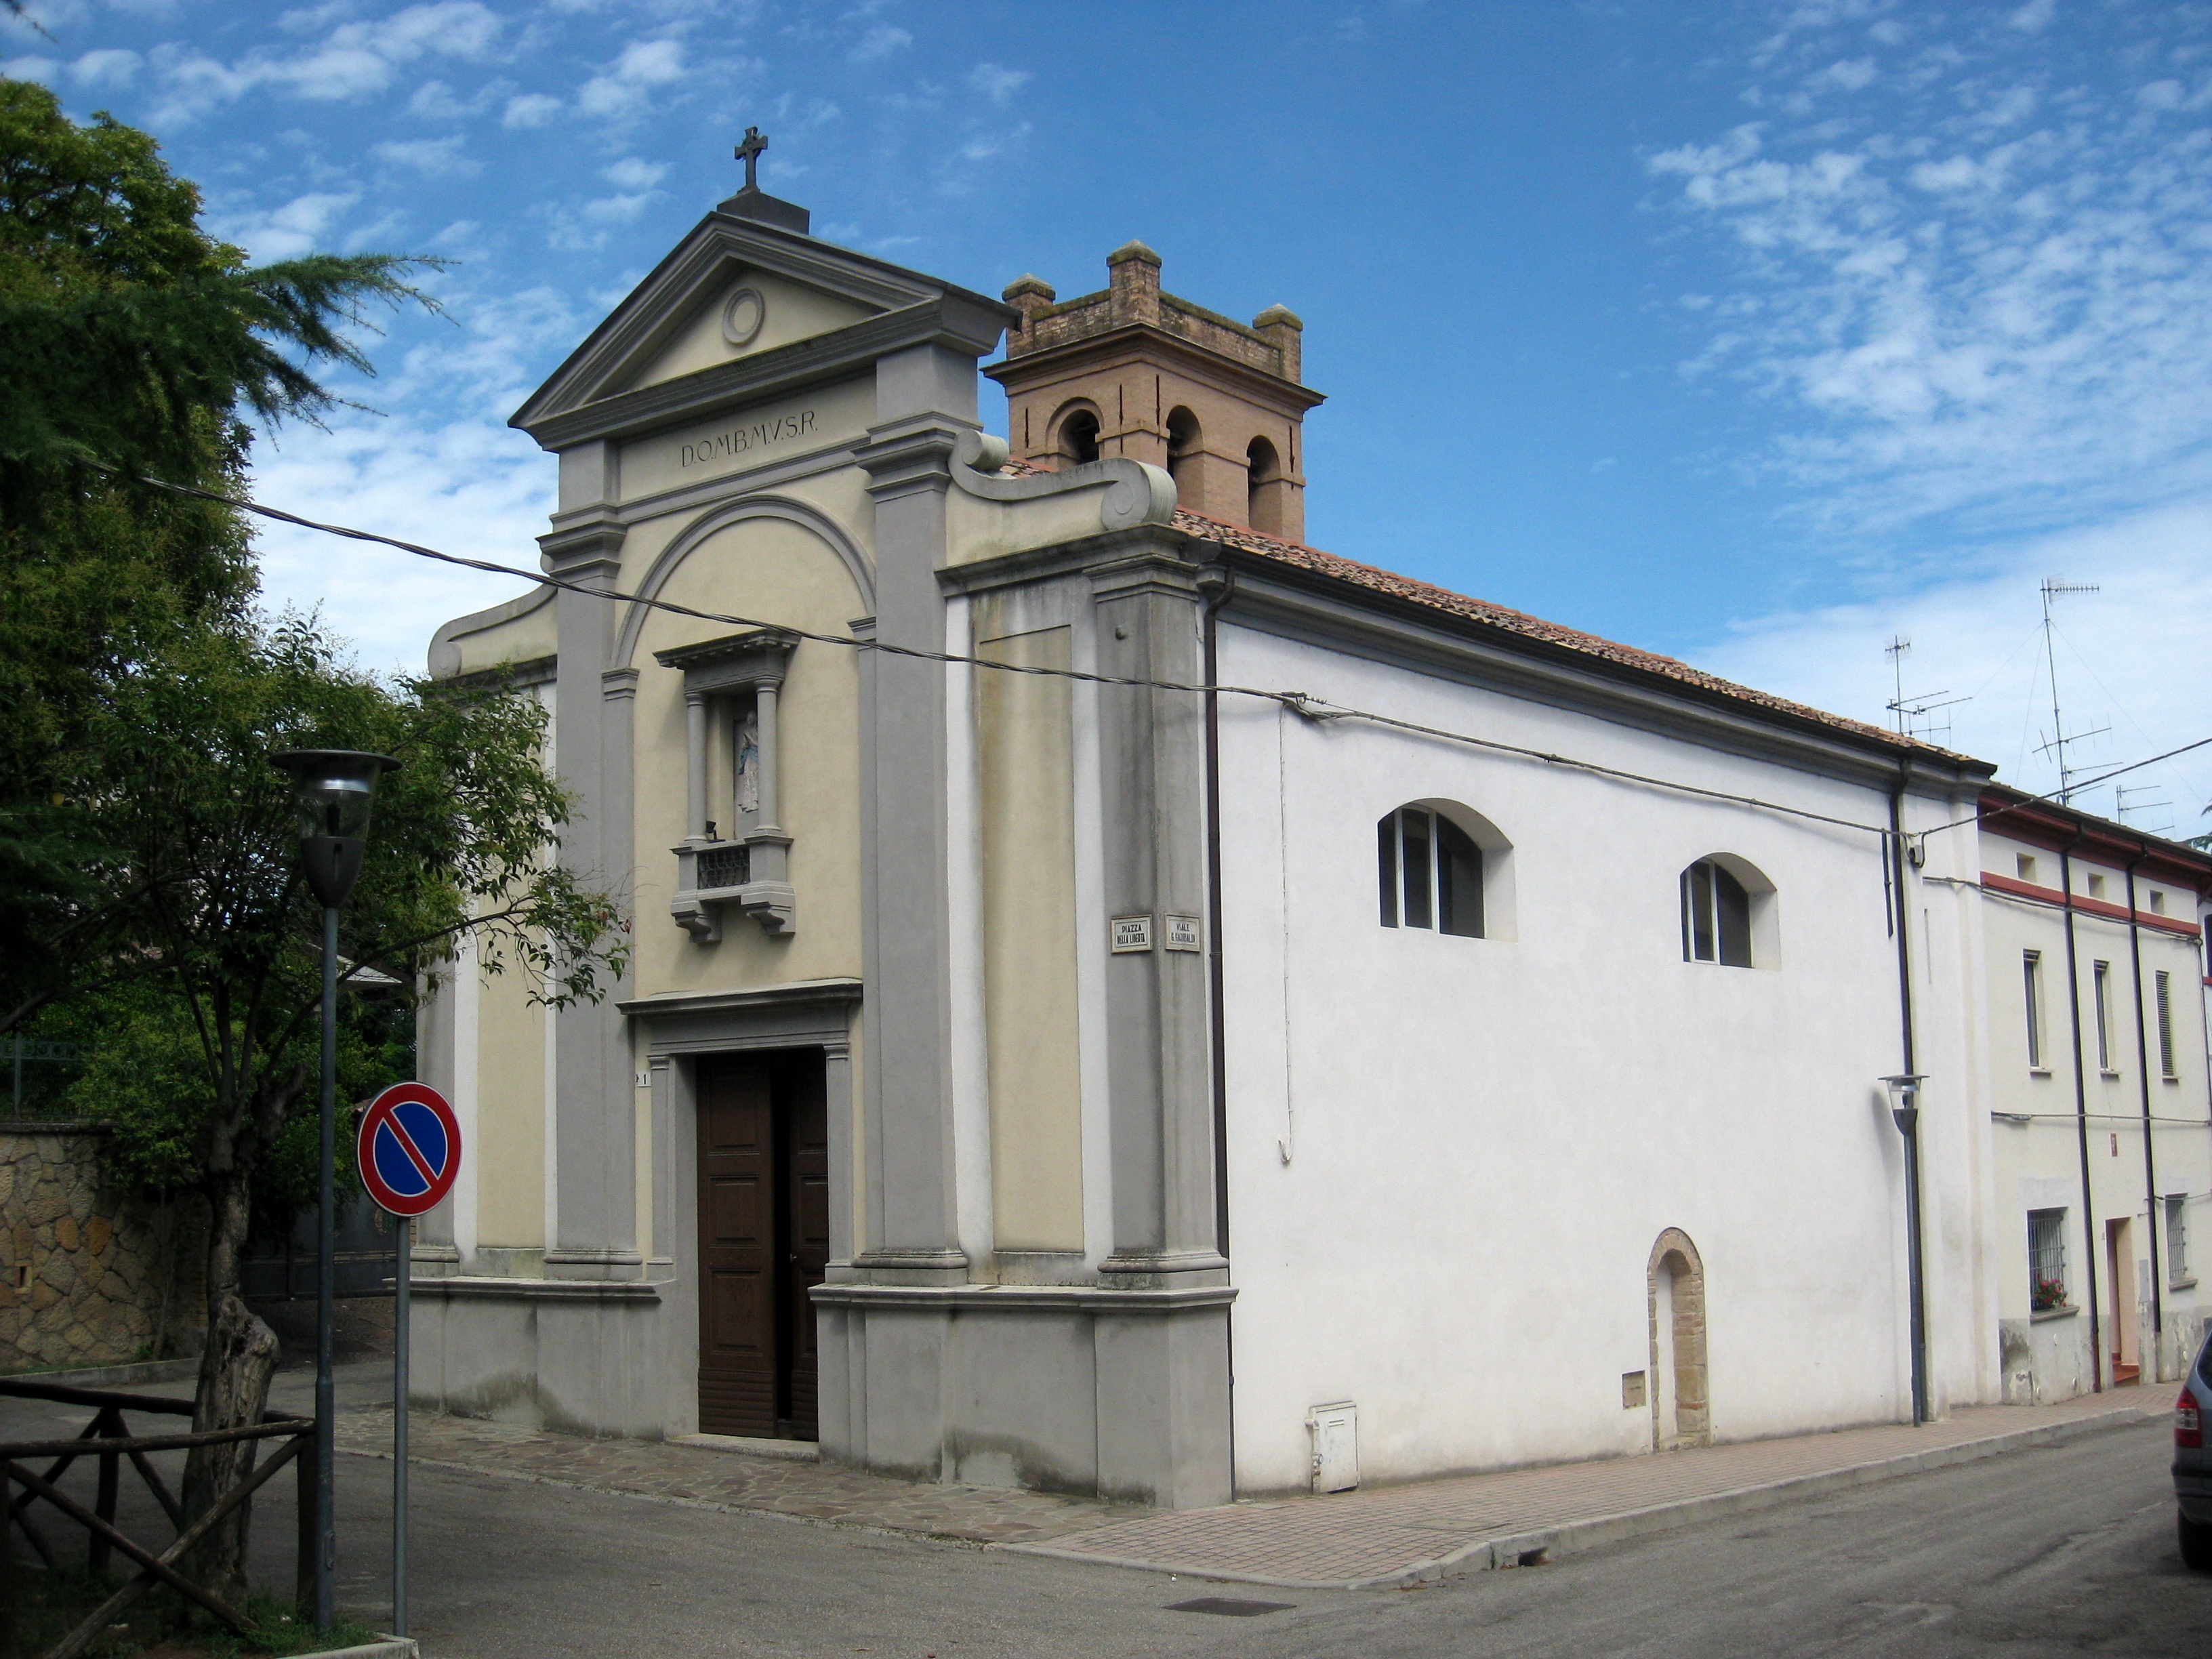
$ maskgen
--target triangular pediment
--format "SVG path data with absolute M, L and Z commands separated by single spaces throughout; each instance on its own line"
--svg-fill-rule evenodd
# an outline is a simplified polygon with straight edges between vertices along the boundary
M 864 351 L 885 324 L 908 313 L 919 322 L 951 304 L 964 333 L 986 334 L 1012 312 L 996 301 L 804 234 L 720 212 L 710 214 L 611 312 L 510 421 L 553 447 L 602 423 L 633 424 L 624 415 L 709 403 L 744 383 L 771 380 L 843 357 L 837 337 L 847 337 L 854 353 Z
M 719 283 L 706 284 L 687 318 L 665 334 L 657 352 L 635 365 L 608 389 L 611 391 L 661 383 L 744 356 L 833 332 L 882 313 L 878 309 L 817 287 L 788 280 L 760 268 L 733 264 Z

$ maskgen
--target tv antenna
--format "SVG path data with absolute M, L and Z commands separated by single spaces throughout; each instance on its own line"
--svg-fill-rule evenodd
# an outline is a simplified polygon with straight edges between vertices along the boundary
M 1951 736 L 1951 719 L 1947 714 L 1940 721 L 1930 718 L 1936 712 L 1972 700 L 1970 696 L 1952 696 L 1945 690 L 1908 697 L 1902 690 L 1902 660 L 1912 650 L 1911 638 L 1899 633 L 1883 648 L 1892 662 L 1895 697 L 1885 706 L 1892 712 L 1898 733 L 1910 738 L 1928 738 L 1940 735 L 1947 743 Z
M 2146 811 L 2170 808 L 2172 803 L 2168 799 L 2146 801 L 2130 800 L 2130 797 L 2152 793 L 2163 786 L 2154 784 L 2132 785 L 2115 784 L 2116 817 L 2118 822 L 2126 823 L 2130 811 Z M 2162 825 L 2148 826 L 2152 834 L 2170 835 L 2173 827 L 2170 820 Z
M 2099 585 L 2067 583 L 2056 577 L 2045 578 L 2040 587 L 2045 655 L 2049 666 L 2051 696 L 2052 726 L 2051 738 L 2039 747 L 2038 752 L 2053 755 L 2059 775 L 2059 787 L 2054 797 L 2062 805 L 2070 802 L 2072 770 L 2067 757 L 2067 745 L 2109 732 L 2111 726 L 2068 733 L 2063 723 L 2055 655 L 2055 634 L 2052 618 L 2053 600 L 2063 597 L 2099 593 Z

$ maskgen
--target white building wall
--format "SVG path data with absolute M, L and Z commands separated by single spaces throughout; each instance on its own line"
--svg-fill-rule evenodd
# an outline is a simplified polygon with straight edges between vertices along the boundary
M 1901 1064 L 1895 945 L 1887 926 L 1880 837 L 1348 721 L 1317 724 L 1233 697 L 1222 708 L 1224 956 L 1237 1480 L 1245 1492 L 1304 1485 L 1310 1407 L 1345 1400 L 1356 1404 L 1364 1480 L 1645 1449 L 1653 1437 L 1650 1409 L 1623 1407 L 1623 1376 L 1650 1366 L 1646 1263 L 1662 1228 L 1685 1231 L 1704 1258 L 1713 1434 L 1732 1440 L 1910 1416 L 1901 1146 L 1877 1079 Z M 1880 826 L 1888 808 L 1881 793 L 1224 625 L 1219 678 L 1230 684 L 1295 687 L 1328 701 Z M 1393 807 L 1426 799 L 1465 803 L 1510 838 L 1516 939 L 1470 939 L 1377 925 L 1376 822 Z M 1690 861 L 1719 852 L 1748 860 L 1777 886 L 1774 965 L 1746 970 L 1682 961 L 1677 877 Z M 1966 1273 L 1972 1185 L 1931 1168 L 1929 1206 L 1955 1261 L 1930 1260 L 1930 1279 Z
M 1996 1315 L 2005 1400 L 2023 1403 L 2056 1401 L 2112 1384 L 2114 1344 L 2133 1350 L 2145 1384 L 2179 1374 L 2212 1310 L 2200 1301 L 2194 1264 L 2205 1261 L 2203 1228 L 2212 1220 L 2212 1126 L 2207 1125 L 2203 1007 L 2196 990 L 2202 964 L 2197 942 L 2146 923 L 2139 931 L 2143 1033 L 2139 1045 L 2129 925 L 2121 919 L 2077 909 L 2074 920 L 2082 1085 L 2077 1113 L 2073 1026 L 2068 995 L 2066 912 L 2057 905 L 2060 854 L 2034 841 L 1990 830 L 1979 836 L 1982 866 L 1996 882 L 1979 897 L 1990 968 L 1983 987 L 1993 1037 L 1990 1068 L 1996 1176 L 1990 1202 L 1990 1253 L 2000 1291 Z M 2027 1214 L 2034 1209 L 2065 1209 L 2067 1304 L 2039 1311 L 2031 1307 Z M 2076 898 L 2089 899 L 2094 875 L 2104 902 L 2125 903 L 2125 864 L 2077 855 L 2070 872 Z M 2030 1063 L 2023 955 L 2032 950 L 2041 956 L 2045 1042 L 2040 1066 Z M 2138 906 L 2148 912 L 2155 890 L 2177 921 L 2194 916 L 2194 893 L 2139 878 Z M 2165 1075 L 2156 1026 L 2156 975 L 2167 973 L 2175 1070 Z M 2169 1197 L 2183 1199 L 2189 1259 L 2177 1275 L 2166 1237 Z M 2097 963 L 2109 964 L 2108 1042 L 2100 1065 L 2096 1025 Z M 2116 1223 L 2124 1223 L 2127 1250 L 2116 1279 L 2109 1257 Z M 2045 890 L 2049 901 L 1996 886 L 2008 879 Z M 2144 1128 L 2146 1060 L 2150 1127 Z

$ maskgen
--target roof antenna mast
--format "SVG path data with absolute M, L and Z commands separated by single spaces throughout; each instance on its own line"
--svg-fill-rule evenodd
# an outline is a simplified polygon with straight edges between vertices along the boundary
M 2053 599 L 2068 596 L 2094 594 L 2100 591 L 2099 585 L 2067 583 L 2056 577 L 2045 578 L 2040 587 L 2045 656 L 2049 665 L 2053 723 L 2051 738 L 2040 750 L 2054 756 L 2059 775 L 2059 787 L 2055 797 L 2061 805 L 2070 803 L 2072 771 L 2067 758 L 2067 744 L 2101 734 L 2111 727 L 2068 734 L 2063 725 L 2055 652 L 2055 635 L 2052 618 Z
M 1909 697 L 1902 690 L 1902 660 L 1912 649 L 1911 637 L 1899 633 L 1883 649 L 1893 663 L 1895 698 L 1886 705 L 1894 716 L 1896 730 L 1902 737 L 1929 738 L 1940 735 L 1946 744 L 1951 740 L 1951 716 L 1945 715 L 1940 722 L 1928 718 L 1936 711 L 1972 700 L 1970 696 L 1950 696 L 1945 690 Z

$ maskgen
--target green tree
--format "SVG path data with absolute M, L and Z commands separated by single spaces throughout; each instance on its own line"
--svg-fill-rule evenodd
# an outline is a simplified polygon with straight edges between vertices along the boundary
M 625 927 L 609 899 L 582 889 L 552 855 L 569 803 L 543 762 L 544 709 L 497 684 L 388 684 L 352 670 L 310 621 L 199 629 L 118 680 L 85 730 L 65 783 L 103 853 L 92 875 L 104 892 L 128 893 L 144 915 L 137 936 L 151 970 L 119 997 L 88 1085 L 117 1121 L 119 1167 L 151 1185 L 204 1194 L 210 1214 L 207 1332 L 193 1424 L 204 1431 L 258 1421 L 278 1354 L 276 1337 L 243 1301 L 241 1279 L 258 1180 L 303 1186 L 313 1166 L 305 1143 L 317 1102 L 321 911 L 301 875 L 288 781 L 269 757 L 287 747 L 383 751 L 403 763 L 380 786 L 362 879 L 340 918 L 348 977 L 371 966 L 412 988 L 439 974 L 465 933 L 483 971 L 517 971 L 543 1002 L 597 999 L 627 957 Z M 242 1447 L 197 1449 L 187 1464 L 185 1503 L 198 1514 L 247 1472 Z M 243 1518 L 212 1540 L 198 1570 L 217 1595 L 243 1595 L 246 1559 Z M 356 1048 L 347 1058 L 356 1087 L 373 1085 L 374 1057 Z
M 152 137 L 102 115 L 81 126 L 37 83 L 0 79 L 0 1032 L 100 972 L 135 961 L 131 906 L 107 904 L 86 872 L 98 850 L 61 781 L 88 720 L 119 679 L 183 631 L 239 623 L 256 589 L 247 532 L 234 508 L 161 492 L 137 481 L 147 477 L 229 492 L 241 483 L 251 420 L 319 419 L 336 401 L 310 372 L 321 364 L 368 370 L 354 336 L 371 303 L 428 302 L 404 279 L 426 262 L 392 255 L 319 256 L 258 267 L 199 228 L 199 192 L 166 167 Z

